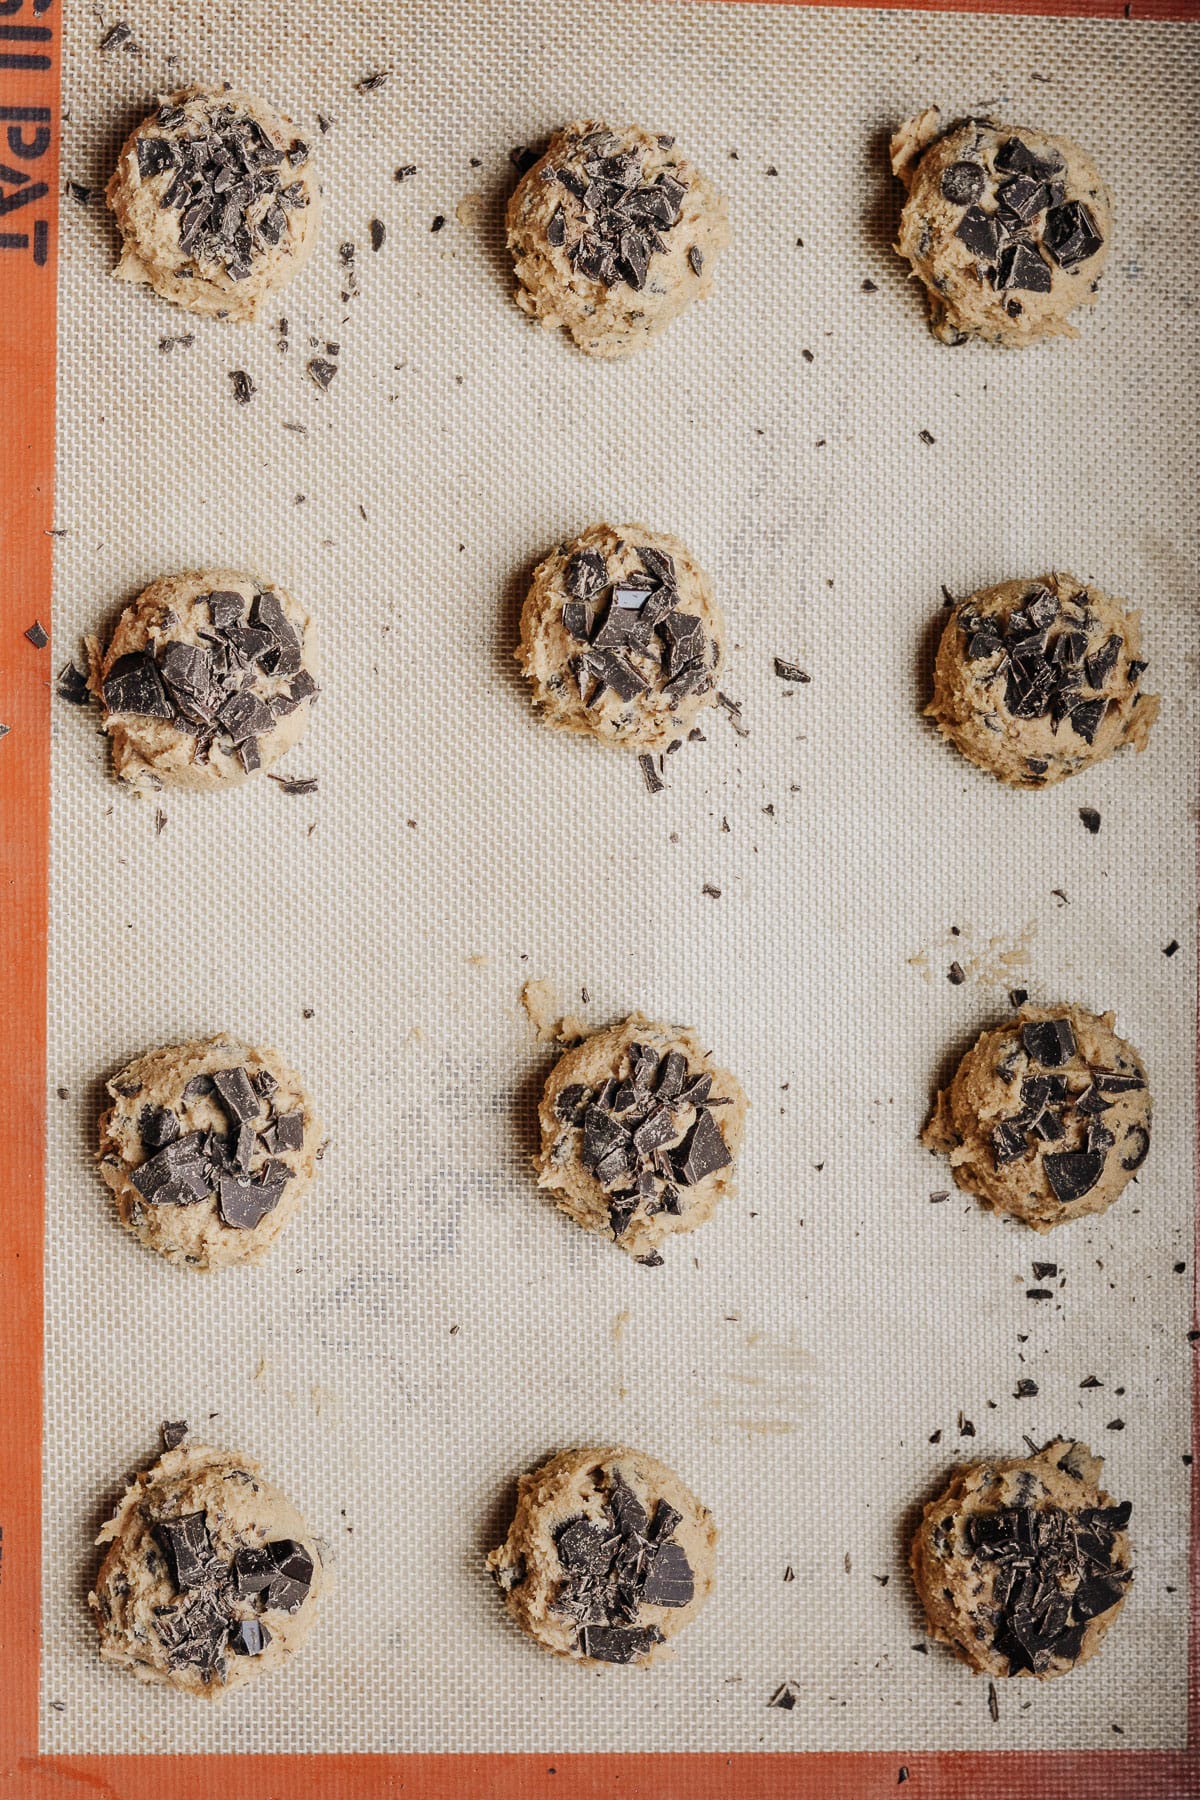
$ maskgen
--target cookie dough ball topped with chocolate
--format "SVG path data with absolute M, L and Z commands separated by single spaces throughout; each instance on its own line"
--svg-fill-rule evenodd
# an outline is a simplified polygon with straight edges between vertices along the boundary
M 507 211 L 508 245 L 515 261 L 518 306 L 548 328 L 565 327 L 581 350 L 598 357 L 624 357 L 645 345 L 690 303 L 711 291 L 713 263 L 729 237 L 725 201 L 709 181 L 677 149 L 673 137 L 629 127 L 617 132 L 593 120 L 564 126 L 514 190 Z
M 1046 574 L 1033 581 L 1009 581 L 954 602 L 937 652 L 933 699 L 926 710 L 946 737 L 973 762 L 1011 785 L 1030 788 L 1046 787 L 1103 760 L 1126 743 L 1142 751 L 1159 710 L 1159 697 L 1141 692 L 1140 683 L 1147 666 L 1141 655 L 1139 614 L 1093 585 L 1086 586 L 1068 574 Z
M 322 1127 L 298 1076 L 273 1052 L 222 1036 L 161 1048 L 134 1061 L 106 1084 L 112 1103 L 100 1120 L 99 1170 L 113 1194 L 120 1221 L 149 1247 L 173 1262 L 203 1270 L 259 1260 L 294 1214 L 314 1175 Z
M 1092 1659 L 1118 1615 L 1133 1577 L 1127 1526 L 1131 1503 L 1117 1503 L 1098 1486 L 1103 1462 L 1082 1444 L 1059 1439 L 1032 1456 L 1006 1461 L 981 1462 L 956 1470 L 944 1492 L 926 1507 L 910 1552 L 915 1585 L 926 1611 L 929 1634 L 976 1670 L 995 1678 L 1030 1675 L 1043 1681 L 1064 1674 Z
M 309 1634 L 326 1579 L 317 1542 L 289 1500 L 264 1480 L 256 1462 L 218 1449 L 178 1442 L 186 1426 L 163 1426 L 168 1448 L 151 1468 L 135 1477 L 96 1542 L 108 1546 L 89 1601 L 98 1628 L 102 1660 L 128 1669 L 140 1679 L 211 1699 L 285 1664 Z
M 738 1081 L 717 1065 L 690 1029 L 655 1024 L 637 1012 L 622 1023 L 597 1032 L 564 1054 L 549 1076 L 539 1108 L 541 1150 L 535 1161 L 540 1186 L 550 1189 L 559 1207 L 585 1229 L 607 1235 L 641 1263 L 661 1265 L 658 1247 L 671 1234 L 693 1230 L 710 1218 L 719 1199 L 735 1189 L 735 1165 L 748 1102 Z
M 1112 196 L 1089 156 L 1070 140 L 1027 128 L 969 119 L 945 126 L 934 108 L 903 124 L 890 143 L 893 170 L 908 190 L 896 247 L 928 291 L 931 329 L 944 343 L 959 344 L 971 336 L 997 345 L 1024 346 L 1055 335 L 1077 335 L 1069 315 L 1093 300 L 1112 235 Z
M 1102 1213 L 1117 1200 L 1150 1151 L 1151 1101 L 1145 1068 L 1133 1047 L 1114 1033 L 1114 1014 L 1095 1015 L 1075 1007 L 1025 1007 L 1007 1024 L 983 1034 L 963 1058 L 949 1087 L 942 1091 L 921 1139 L 930 1149 L 948 1154 L 955 1182 L 990 1208 L 1015 1215 L 1040 1232 L 1080 1216 Z
M 90 686 L 102 705 L 116 775 L 137 791 L 155 791 L 165 785 L 205 790 L 240 782 L 259 768 L 270 768 L 303 736 L 317 692 L 319 668 L 314 624 L 307 610 L 280 588 L 242 573 L 221 570 L 184 573 L 155 580 L 122 614 L 106 650 L 89 639 Z
M 553 551 L 538 567 L 523 606 L 517 660 L 533 687 L 533 702 L 545 722 L 644 753 L 662 752 L 693 729 L 698 715 L 717 700 L 717 681 L 725 660 L 725 623 L 708 578 L 679 539 L 638 524 L 618 527 L 598 523 Z
M 535 1473 L 520 1478 L 516 1513 L 505 1541 L 487 1561 L 515 1620 L 535 1641 L 551 1651 L 583 1662 L 649 1665 L 671 1654 L 671 1639 L 693 1619 L 714 1588 L 716 1531 L 711 1516 L 670 1469 L 653 1458 L 627 1448 L 587 1448 L 560 1453 Z
M 256 319 L 268 294 L 290 281 L 309 256 L 316 236 L 320 194 L 307 143 L 292 123 L 255 98 L 223 88 L 191 86 L 163 98 L 157 111 L 142 122 L 126 141 L 105 194 L 123 236 L 124 250 L 115 272 L 122 279 L 148 283 L 159 295 L 195 313 L 244 320 Z

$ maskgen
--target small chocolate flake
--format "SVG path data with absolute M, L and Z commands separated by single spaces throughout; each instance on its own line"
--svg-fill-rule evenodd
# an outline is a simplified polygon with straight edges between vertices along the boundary
M 1015 1008 L 1021 1007 L 1028 999 L 1028 991 L 1023 988 L 1014 988 L 1009 991 L 1009 1000 L 1011 1005 Z
M 965 972 L 960 963 L 954 961 L 950 966 L 946 976 L 952 985 L 960 985 L 965 982 L 966 978 Z
M 932 434 L 927 429 L 923 428 L 917 433 L 921 441 L 930 446 L 934 445 L 936 441 Z
M 373 218 L 369 223 L 369 236 L 372 250 L 378 252 L 384 244 L 386 233 L 386 228 L 384 222 L 377 218 Z
M 90 694 L 86 676 L 73 662 L 69 662 L 59 673 L 56 690 L 59 697 L 71 704 L 83 706 L 89 704 Z
M 1125 1423 L 1121 1418 L 1117 1418 L 1107 1423 L 1106 1428 L 1111 1431 L 1119 1431 L 1125 1429 Z
M 307 372 L 315 385 L 323 391 L 327 392 L 334 377 L 338 371 L 335 364 L 323 358 L 312 358 L 306 365 Z
M 49 635 L 40 622 L 35 620 L 33 624 L 25 630 L 24 635 L 34 647 L 40 649 L 45 647 L 49 641 Z
M 1178 941 L 1173 939 L 1163 950 L 1164 957 L 1172 957 L 1178 952 L 1179 946 Z
M 382 88 L 390 78 L 391 70 L 369 72 L 357 79 L 354 84 L 356 91 L 361 94 L 367 94 L 375 92 Z
M 70 198 L 80 205 L 86 205 L 96 190 L 87 186 L 76 180 L 68 179 L 65 184 L 65 190 Z
M 774 673 L 782 680 L 800 683 L 809 683 L 812 677 L 798 665 L 788 662 L 776 656 L 773 660 Z
M 250 375 L 244 370 L 238 369 L 229 372 L 234 398 L 240 405 L 247 405 L 257 391 L 257 387 Z
M 198 1511 L 178 1518 L 159 1520 L 153 1527 L 154 1535 L 165 1555 L 174 1585 L 182 1592 L 197 1587 L 211 1578 L 214 1572 L 215 1557 L 207 1529 L 206 1512 Z
M 692 271 L 698 277 L 702 274 L 704 261 L 703 253 L 698 246 L 694 245 L 688 248 L 687 258 Z
M 1052 1299 L 1053 1295 L 1051 1290 L 1045 1289 L 1032 1288 L 1026 1290 L 1026 1298 L 1033 1300 L 1045 1300 Z
M 988 1688 L 988 1708 L 990 1716 L 993 1722 L 999 1722 L 1000 1713 L 997 1692 L 994 1681 L 989 1681 Z
M 657 769 L 653 755 L 645 752 L 638 757 L 647 789 L 652 795 L 664 790 L 666 785 Z
M 1101 814 L 1094 808 L 1085 806 L 1079 809 L 1079 816 L 1086 830 L 1093 835 L 1099 832 L 1101 825 Z
M 418 172 L 417 165 L 402 165 L 395 170 L 394 175 L 395 182 L 402 182 L 408 180 Z
M 771 1695 L 767 1702 L 768 1706 L 774 1707 L 784 1710 L 793 1710 L 797 1703 L 797 1695 L 790 1683 L 785 1682 Z
M 269 773 L 268 778 L 277 784 L 283 793 L 292 796 L 302 796 L 318 791 L 319 781 L 318 777 L 291 777 L 284 775 Z
M 707 896 L 714 899 L 720 899 L 722 890 L 714 885 L 706 883 L 702 888 L 702 893 Z
M 1019 1378 L 1014 1393 L 1015 1398 L 1029 1397 L 1036 1396 L 1039 1392 L 1037 1383 L 1029 1378 Z
M 161 1433 L 164 1449 L 171 1450 L 176 1448 L 183 1443 L 188 1434 L 188 1422 L 182 1421 L 164 1421 L 161 1426 Z
M 864 279 L 861 284 L 861 291 L 865 293 L 874 293 L 878 291 L 877 285 L 869 279 Z
M 97 46 L 101 53 L 107 53 L 122 46 L 132 37 L 132 28 L 126 21 L 119 21 L 110 26 L 103 34 Z
M 1026 1052 L 1032 1062 L 1046 1068 L 1056 1068 L 1065 1065 L 1076 1054 L 1076 1042 L 1069 1020 L 1064 1018 L 1024 1023 L 1021 1032 L 1022 1041 Z
M 434 217 L 430 226 L 430 232 L 435 233 L 440 232 L 445 226 L 447 221 L 445 216 L 439 214 Z

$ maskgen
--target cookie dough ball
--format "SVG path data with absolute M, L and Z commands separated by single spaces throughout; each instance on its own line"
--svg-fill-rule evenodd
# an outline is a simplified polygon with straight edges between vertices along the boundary
M 736 1078 L 717 1065 L 690 1029 L 656 1024 L 636 1012 L 623 1022 L 596 1033 L 564 1054 L 548 1078 L 539 1108 L 542 1147 L 535 1161 L 540 1186 L 551 1190 L 559 1207 L 585 1229 L 607 1235 L 635 1259 L 653 1266 L 663 1262 L 656 1248 L 672 1233 L 692 1231 L 711 1217 L 719 1199 L 735 1190 L 735 1163 L 749 1102 Z
M 597 523 L 569 543 L 560 545 L 538 566 L 523 606 L 517 660 L 533 687 L 533 702 L 545 722 L 644 753 L 661 752 L 692 729 L 700 713 L 717 699 L 717 681 L 725 662 L 725 624 L 708 579 L 679 539 L 638 524 L 618 527 Z
M 580 349 L 597 357 L 625 357 L 645 345 L 688 305 L 711 291 L 713 263 L 729 237 L 725 201 L 709 181 L 675 149 L 675 139 L 630 127 L 616 132 L 593 120 L 566 125 L 554 135 L 544 156 L 522 177 L 509 202 L 507 217 L 508 246 L 515 262 L 518 306 L 550 329 L 564 326 Z
M 314 1175 L 323 1129 L 298 1076 L 271 1050 L 255 1048 L 221 1034 L 212 1038 L 164 1047 L 138 1058 L 106 1084 L 112 1103 L 100 1119 L 99 1167 L 113 1195 L 120 1221 L 146 1245 L 173 1262 L 201 1270 L 260 1260 L 295 1212 Z
M 1047 574 L 1034 581 L 1010 581 L 955 602 L 942 636 L 936 660 L 933 699 L 926 710 L 944 734 L 968 759 L 1012 785 L 1043 788 L 1107 758 L 1125 743 L 1144 750 L 1159 708 L 1159 697 L 1142 693 L 1139 685 L 1147 664 L 1140 656 L 1140 616 L 1118 600 L 1065 574 Z
M 132 1671 L 137 1677 L 211 1699 L 283 1665 L 308 1636 L 327 1577 L 316 1540 L 288 1499 L 264 1480 L 257 1463 L 219 1449 L 187 1444 L 168 1449 L 151 1468 L 135 1477 L 96 1542 L 108 1546 L 89 1600 L 99 1631 L 101 1658 Z
M 292 279 L 311 253 L 318 223 L 320 192 L 308 147 L 292 123 L 255 98 L 223 88 L 192 86 L 164 97 L 156 113 L 144 120 L 127 139 L 105 193 L 125 244 L 115 272 L 120 278 L 149 284 L 161 296 L 195 313 L 244 320 L 256 319 L 267 296 Z
M 271 767 L 303 736 L 318 689 L 319 668 L 314 624 L 306 609 L 281 589 L 242 573 L 221 570 L 184 573 L 155 580 L 122 614 L 106 651 L 90 638 L 90 686 L 102 704 L 116 775 L 138 791 L 154 791 L 166 785 L 206 790 L 239 782 L 258 769 Z
M 1119 1197 L 1150 1151 L 1151 1100 L 1144 1066 L 1133 1047 L 1115 1034 L 1113 1013 L 1098 1016 L 1075 1007 L 1024 1007 L 1012 1021 L 983 1034 L 962 1060 L 949 1087 L 941 1091 L 921 1139 L 928 1148 L 949 1154 L 954 1181 L 989 1207 L 1016 1216 L 1040 1232 L 1084 1215 L 1104 1213 Z
M 959 344 L 970 336 L 998 345 L 1023 346 L 1055 335 L 1077 336 L 1069 315 L 1093 300 L 1112 236 L 1112 197 L 1088 155 L 1070 140 L 1027 128 L 969 119 L 944 127 L 935 108 L 903 124 L 890 143 L 893 170 L 908 190 L 896 247 L 928 291 L 931 329 L 944 343 Z
M 1131 1503 L 1116 1504 L 1098 1485 L 1103 1462 L 1082 1444 L 1059 1439 L 1032 1456 L 1006 1461 L 978 1463 L 956 1470 L 942 1495 L 927 1506 L 911 1548 L 911 1567 L 933 1639 L 946 1644 L 975 1670 L 996 1678 L 1029 1674 L 1043 1680 L 1064 1674 L 1094 1657 L 1123 1604 L 1132 1578 L 1131 1550 L 1126 1530 Z
M 487 1560 L 515 1621 L 538 1643 L 554 1652 L 585 1662 L 648 1665 L 672 1654 L 671 1640 L 696 1615 L 714 1587 L 716 1532 L 711 1516 L 671 1470 L 653 1458 L 626 1448 L 588 1448 L 561 1452 L 536 1472 L 520 1477 L 516 1512 L 506 1540 Z

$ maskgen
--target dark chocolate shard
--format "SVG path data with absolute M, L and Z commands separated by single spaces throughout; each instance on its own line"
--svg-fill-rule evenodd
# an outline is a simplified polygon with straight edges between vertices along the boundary
M 575 1571 L 581 1570 L 596 1575 L 604 1574 L 611 1562 L 613 1541 L 600 1525 L 582 1516 L 568 1522 L 556 1533 L 555 1542 L 560 1562 L 565 1568 Z
M 710 1112 L 702 1110 L 698 1114 L 689 1135 L 672 1160 L 681 1186 L 693 1186 L 711 1174 L 731 1164 L 733 1160 L 716 1120 Z
M 1043 244 L 1061 268 L 1072 270 L 1096 254 L 1103 247 L 1103 236 L 1091 212 L 1082 201 L 1072 201 L 1052 208 L 1047 214 L 1043 231 Z
M 1010 138 L 997 150 L 994 160 L 996 168 L 1006 172 L 1025 174 L 1044 181 L 1058 173 L 1064 166 L 1062 158 L 1055 150 L 1039 157 L 1023 140 L 1014 136 Z
M 1056 1198 L 1063 1204 L 1071 1203 L 1083 1197 L 1097 1185 L 1103 1173 L 1106 1157 L 1105 1149 L 1098 1147 L 1092 1149 L 1089 1135 L 1089 1147 L 1082 1150 L 1047 1154 L 1042 1161 L 1047 1178 Z
M 221 1104 L 231 1121 L 236 1124 L 256 1118 L 260 1110 L 260 1100 L 251 1084 L 245 1068 L 239 1067 L 212 1071 L 212 1084 Z
M 1119 635 L 1112 633 L 1098 651 L 1085 659 L 1083 667 L 1088 686 L 1093 689 L 1102 690 L 1107 678 L 1116 665 L 1123 641 Z
M 629 1626 L 585 1625 L 579 1630 L 578 1643 L 583 1655 L 594 1660 L 618 1664 L 631 1664 L 647 1655 L 654 1646 L 662 1641 L 662 1634 L 656 1626 Z
M 276 1573 L 265 1592 L 264 1608 L 280 1610 L 290 1613 L 297 1611 L 307 1598 L 311 1588 L 314 1569 L 313 1559 L 302 1545 L 293 1540 L 279 1540 L 269 1543 L 266 1547 L 275 1565 Z
M 694 1597 L 694 1575 L 683 1548 L 675 1542 L 661 1542 L 642 1590 L 641 1597 L 644 1603 L 675 1608 L 687 1606 Z
M 34 623 L 25 630 L 23 634 L 34 647 L 40 649 L 45 647 L 49 642 L 49 635 L 41 622 L 35 619 Z
M 229 1648 L 234 1654 L 252 1656 L 262 1654 L 271 1642 L 271 1635 L 264 1624 L 256 1619 L 236 1620 L 230 1629 L 228 1640 Z
M 160 1150 L 180 1136 L 181 1128 L 177 1115 L 169 1108 L 146 1107 L 139 1116 L 138 1129 L 143 1143 L 149 1150 Z
M 955 234 L 978 260 L 990 265 L 995 263 L 999 250 L 1000 234 L 995 214 L 985 214 L 978 206 L 970 206 L 957 226 Z
M 58 676 L 56 690 L 59 697 L 73 705 L 86 706 L 90 700 L 90 691 L 86 675 L 72 662 L 68 662 Z
M 575 553 L 567 563 L 565 574 L 565 584 L 569 593 L 577 600 L 588 601 L 595 599 L 608 584 L 606 558 L 598 551 L 589 549 Z
M 693 245 L 688 248 L 687 255 L 688 262 L 693 272 L 698 278 L 701 274 L 704 264 L 704 258 L 702 250 L 697 245 Z
M 706 640 L 701 620 L 698 616 L 672 611 L 663 618 L 661 625 L 662 634 L 668 645 L 667 673 L 672 678 L 688 665 L 702 660 L 706 649 Z
M 1015 175 L 998 188 L 997 199 L 1000 207 L 1026 224 L 1045 211 L 1050 201 L 1050 190 L 1046 184 L 1027 175 Z
M 563 604 L 562 619 L 564 627 L 577 641 L 589 642 L 593 621 L 591 609 L 586 603 L 578 601 L 568 601 Z
M 241 1230 L 252 1230 L 278 1205 L 287 1181 L 257 1181 L 222 1173 L 219 1178 L 219 1211 L 223 1223 L 230 1228 Z
M 188 1425 L 186 1421 L 163 1421 L 160 1428 L 164 1449 L 168 1451 L 179 1447 L 186 1439 L 188 1435 Z
M 628 1135 L 620 1124 L 597 1105 L 593 1104 L 588 1106 L 584 1116 L 581 1157 L 584 1167 L 594 1171 L 602 1160 L 609 1156 L 615 1149 L 622 1149 L 628 1144 Z
M 175 715 L 153 660 L 146 652 L 134 652 L 121 657 L 113 664 L 103 683 L 104 706 L 112 713 L 129 713 L 171 720 Z
M 217 721 L 235 744 L 270 732 L 274 725 L 274 716 L 267 704 L 247 687 L 234 692 L 224 703 L 217 714 Z
M 1071 728 L 1089 747 L 1093 744 L 1096 733 L 1107 709 L 1107 703 L 1104 699 L 1091 702 L 1085 702 L 1072 706 L 1066 717 Z
M 207 1529 L 206 1512 L 198 1511 L 178 1518 L 158 1520 L 153 1527 L 154 1535 L 163 1551 L 173 1583 L 182 1592 L 214 1580 L 222 1566 L 218 1563 Z
M 547 223 L 546 232 L 547 242 L 553 247 L 561 247 L 565 241 L 566 223 L 565 216 L 560 205 L 552 215 Z
M 139 134 L 137 141 L 137 152 L 139 175 L 143 182 L 177 167 L 179 159 L 171 140 L 165 136 Z
M 1140 1090 L 1146 1086 L 1145 1078 L 1135 1072 L 1096 1070 L 1093 1077 L 1096 1087 L 1103 1093 L 1113 1095 Z
M 207 597 L 210 620 L 214 630 L 220 634 L 225 634 L 234 626 L 242 622 L 246 608 L 246 602 L 240 594 L 232 591 L 218 590 L 210 593 Z
M 581 1084 L 571 1084 L 561 1090 L 554 1103 L 555 1114 L 562 1122 L 574 1125 L 582 1124 L 583 1112 L 589 1098 L 589 1090 Z
M 687 1059 L 680 1051 L 670 1051 L 662 1061 L 656 1088 L 656 1098 L 660 1103 L 667 1104 L 677 1099 L 682 1092 L 687 1072 Z
M 1020 239 L 1004 246 L 996 262 L 995 285 L 998 289 L 1050 293 L 1052 284 L 1051 270 L 1034 246 Z
M 994 1126 L 991 1134 L 994 1158 L 997 1168 L 1017 1159 L 1025 1153 L 1027 1146 L 1026 1134 L 1023 1126 L 1016 1121 L 1004 1120 Z
M 279 1151 L 298 1151 L 303 1148 L 305 1117 L 301 1110 L 278 1117 L 275 1123 L 274 1150 Z
M 647 690 L 649 683 L 629 662 L 616 651 L 595 651 L 591 653 L 592 664 L 603 684 L 611 689 L 625 703 Z
M 268 1586 L 277 1573 L 276 1566 L 268 1550 L 260 1547 L 243 1547 L 235 1553 L 231 1567 L 234 1588 L 239 1597 L 247 1598 L 256 1596 Z
M 616 1467 L 610 1475 L 608 1500 L 610 1509 L 619 1531 L 624 1535 L 634 1534 L 644 1536 L 648 1522 L 647 1514 L 633 1489 Z
M 1070 1021 L 1065 1018 L 1026 1022 L 1022 1027 L 1021 1038 L 1026 1052 L 1032 1062 L 1046 1068 L 1058 1068 L 1069 1062 L 1076 1052 L 1076 1042 Z
M 967 161 L 958 161 L 948 166 L 943 172 L 939 183 L 942 196 L 952 205 L 969 206 L 980 198 L 986 186 L 986 174 L 980 164 Z

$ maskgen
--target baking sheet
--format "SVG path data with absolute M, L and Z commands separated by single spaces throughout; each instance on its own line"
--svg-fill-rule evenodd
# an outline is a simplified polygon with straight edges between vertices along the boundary
M 267 780 L 228 795 L 137 804 L 111 785 L 94 719 L 60 704 L 54 717 L 42 1718 L 44 1752 L 1171 1747 L 1185 1742 L 1188 1313 L 1192 1235 L 1196 713 L 1195 410 L 1182 386 L 1197 297 L 1196 26 L 669 4 L 250 4 L 232 13 L 158 2 L 126 13 L 138 51 L 101 52 L 88 8 L 66 15 L 64 176 L 96 189 L 153 92 L 199 78 L 259 89 L 311 130 L 320 111 L 327 211 L 317 257 L 279 304 L 291 332 L 198 321 L 107 278 L 115 247 L 101 200 L 63 200 L 56 630 L 59 659 L 155 574 L 238 562 L 295 588 L 323 621 L 328 690 L 290 772 L 320 777 L 317 795 L 291 798 Z M 256 1457 L 333 1546 L 339 1584 L 291 1671 L 210 1709 L 101 1669 L 85 1605 L 95 1528 L 169 1416 Z M 1016 355 L 937 346 L 889 245 L 898 206 L 882 153 L 893 123 L 930 100 L 1077 133 L 1105 168 L 1120 204 L 1111 272 L 1078 344 Z M 1024 1435 L 1077 1434 L 1108 1455 L 1112 1490 L 1133 1500 L 1139 1579 L 1101 1658 L 1063 1683 L 1006 1685 L 993 1722 L 984 1684 L 924 1641 L 903 1558 L 915 1511 L 960 1455 L 1018 1453 Z M 306 1074 L 332 1134 L 318 1186 L 266 1267 L 199 1279 L 161 1264 L 116 1229 L 90 1159 L 101 1078 L 150 1044 L 226 1027 L 274 1044 Z M 646 1271 L 545 1208 L 529 1175 L 536 1096 L 548 1062 L 518 1002 L 532 976 L 597 1025 L 634 1007 L 696 1025 L 753 1097 L 739 1199 Z M 589 111 L 669 129 L 728 193 L 735 234 L 712 300 L 629 366 L 595 366 L 512 307 L 501 232 L 512 150 Z M 510 653 L 527 571 L 552 542 L 603 515 L 678 531 L 713 574 L 735 643 L 728 678 L 751 735 L 718 713 L 651 799 L 632 760 L 536 729 Z M 978 1212 L 915 1141 L 934 1085 L 1015 987 L 1114 1010 L 1154 1076 L 1156 1141 L 1144 1173 L 1113 1213 L 1044 1239 Z M 515 1475 L 565 1443 L 628 1440 L 668 1460 L 712 1508 L 723 1531 L 717 1595 L 668 1666 L 642 1674 L 559 1665 L 517 1636 L 481 1568 L 508 1515 Z M 1149 747 L 1040 795 L 1006 793 L 955 757 L 920 718 L 943 582 L 954 592 L 1057 565 L 1140 603 L 1162 717 Z M 342 346 L 327 395 L 304 376 L 310 338 Z M 1033 1260 L 1058 1262 L 1051 1301 L 1029 1300 Z M 799 661 L 812 681 L 787 692 L 772 657 Z M 257 384 L 249 406 L 234 402 L 231 369 Z

